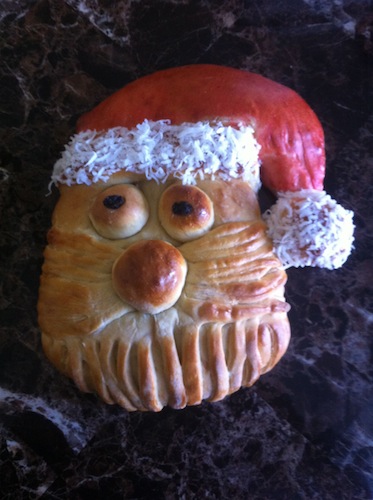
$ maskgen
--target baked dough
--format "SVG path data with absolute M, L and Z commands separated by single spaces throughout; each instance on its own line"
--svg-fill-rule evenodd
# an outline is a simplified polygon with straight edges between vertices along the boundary
M 90 219 L 97 232 L 103 237 L 111 239 L 126 238 L 140 231 L 147 221 L 149 214 L 146 200 L 140 191 L 134 186 L 130 184 L 124 184 L 120 186 L 110 187 L 104 190 L 97 196 L 89 210 Z
M 156 72 L 129 84 L 80 118 L 76 133 L 53 169 L 52 182 L 58 185 L 61 195 L 54 212 L 42 271 L 38 309 L 44 352 L 60 371 L 73 379 L 81 390 L 96 393 L 109 404 L 117 403 L 130 411 L 159 411 L 166 406 L 178 409 L 206 400 L 218 401 L 242 387 L 250 386 L 279 361 L 286 351 L 291 336 L 283 290 L 287 277 L 283 266 L 318 265 L 329 268 L 341 267 L 351 251 L 353 240 L 352 212 L 343 209 L 323 191 L 325 168 L 324 133 L 318 118 L 302 98 L 290 89 L 252 73 L 214 65 L 193 65 Z M 261 218 L 257 197 L 261 182 L 279 198 L 278 203 Z
M 196 186 L 183 185 L 174 183 L 164 191 L 161 197 L 159 205 L 159 218 L 162 225 L 170 236 L 179 241 L 187 241 L 203 235 L 212 227 L 214 220 L 214 212 L 213 203 L 205 193 Z
M 200 403 L 204 400 L 217 401 L 245 386 L 250 386 L 264 373 L 271 369 L 286 351 L 291 336 L 287 315 L 289 307 L 284 299 L 285 271 L 273 253 L 271 241 L 267 238 L 254 191 L 242 180 L 223 181 L 206 179 L 197 183 L 198 199 L 208 200 L 208 208 L 214 215 L 209 219 L 207 229 L 184 242 L 164 225 L 167 207 L 163 202 L 168 193 L 181 189 L 180 181 L 174 179 L 162 184 L 125 173 L 113 175 L 109 181 L 89 185 L 60 186 L 61 195 L 53 215 L 53 225 L 49 232 L 41 282 L 38 309 L 44 350 L 51 361 L 61 372 L 73 379 L 82 391 L 97 393 L 105 402 L 118 404 L 130 411 L 159 411 L 167 405 L 177 409 Z M 106 237 L 101 228 L 98 232 L 91 220 L 92 208 L 108 189 L 112 196 L 123 191 L 123 187 L 140 191 L 148 217 L 140 230 L 127 237 Z M 125 256 L 130 254 L 132 259 L 130 264 Z
M 122 253 L 113 265 L 112 278 L 114 289 L 122 300 L 144 313 L 157 314 L 173 306 L 179 298 L 184 286 L 187 270 L 187 266 L 182 254 L 177 248 L 165 241 L 159 240 L 143 240 L 133 244 Z
M 337 204 L 323 191 L 325 172 L 324 132 L 318 118 L 303 99 L 292 90 L 253 73 L 215 65 L 193 65 L 163 70 L 135 81 L 122 88 L 79 119 L 76 133 L 53 168 L 52 181 L 60 189 L 61 197 L 55 209 L 42 273 L 38 308 L 44 351 L 60 371 L 72 378 L 83 391 L 98 393 L 106 403 L 117 403 L 128 410 L 159 411 L 167 405 L 178 409 L 206 400 L 217 401 L 242 387 L 251 386 L 260 376 L 272 368 L 285 353 L 291 336 L 283 290 L 287 278 L 284 267 L 314 265 L 331 269 L 342 266 L 353 248 L 353 214 Z M 262 182 L 279 200 L 262 218 L 256 195 Z

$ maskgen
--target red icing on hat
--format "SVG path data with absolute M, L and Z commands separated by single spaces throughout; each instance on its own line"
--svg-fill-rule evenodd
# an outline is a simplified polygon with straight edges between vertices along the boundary
M 231 125 L 238 123 L 254 126 L 256 139 L 261 146 L 260 159 L 262 163 L 261 176 L 263 184 L 275 192 L 308 189 L 322 190 L 325 173 L 324 133 L 318 118 L 305 101 L 294 91 L 259 75 L 245 71 L 221 66 L 209 65 L 191 65 L 160 71 L 141 78 L 129 84 L 105 100 L 91 111 L 80 117 L 77 128 L 78 132 L 90 129 L 103 130 L 120 126 L 132 128 L 146 119 L 154 121 L 168 119 L 175 124 L 208 120 L 213 121 L 218 120 Z

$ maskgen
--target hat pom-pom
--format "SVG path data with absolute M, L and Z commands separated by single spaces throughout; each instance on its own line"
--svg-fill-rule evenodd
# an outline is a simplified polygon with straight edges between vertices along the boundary
M 353 248 L 354 234 L 353 212 L 344 208 L 323 191 L 308 189 L 295 192 L 285 192 L 279 193 L 277 202 L 262 215 L 268 226 L 268 235 L 272 239 L 275 251 L 285 268 L 292 267 L 303 267 L 308 266 L 335 269 L 340 267 L 345 263 Z

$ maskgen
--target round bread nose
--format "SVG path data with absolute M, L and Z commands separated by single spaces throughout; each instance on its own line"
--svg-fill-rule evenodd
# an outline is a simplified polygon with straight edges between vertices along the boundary
M 178 300 L 184 285 L 187 271 L 186 261 L 178 249 L 165 241 L 157 240 L 144 240 L 133 244 L 114 262 L 112 273 L 113 286 L 120 298 L 141 312 L 156 314 L 169 308 Z

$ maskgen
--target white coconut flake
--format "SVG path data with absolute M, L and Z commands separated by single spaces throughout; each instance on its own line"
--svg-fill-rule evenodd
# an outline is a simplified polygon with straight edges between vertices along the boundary
M 261 186 L 259 172 L 260 168 L 259 155 L 260 146 L 255 139 L 253 127 L 249 126 L 229 127 L 219 122 L 214 124 L 208 122 L 186 123 L 179 125 L 172 125 L 169 120 L 151 121 L 146 120 L 132 129 L 118 127 L 103 131 L 87 130 L 74 135 L 66 146 L 61 158 L 54 165 L 51 184 L 88 184 L 101 181 L 106 182 L 111 175 L 122 170 L 133 173 L 145 175 L 147 179 L 163 183 L 171 176 L 178 178 L 185 184 L 195 184 L 197 179 L 202 179 L 206 176 L 228 180 L 238 177 L 248 182 L 256 192 Z
M 292 267 L 303 267 L 308 266 L 335 269 L 340 267 L 345 263 L 353 248 L 354 234 L 353 212 L 345 209 L 323 191 L 309 190 L 303 190 L 296 192 L 281 192 L 277 201 L 263 216 L 268 226 L 268 234 L 273 242 L 275 251 L 285 268 Z

